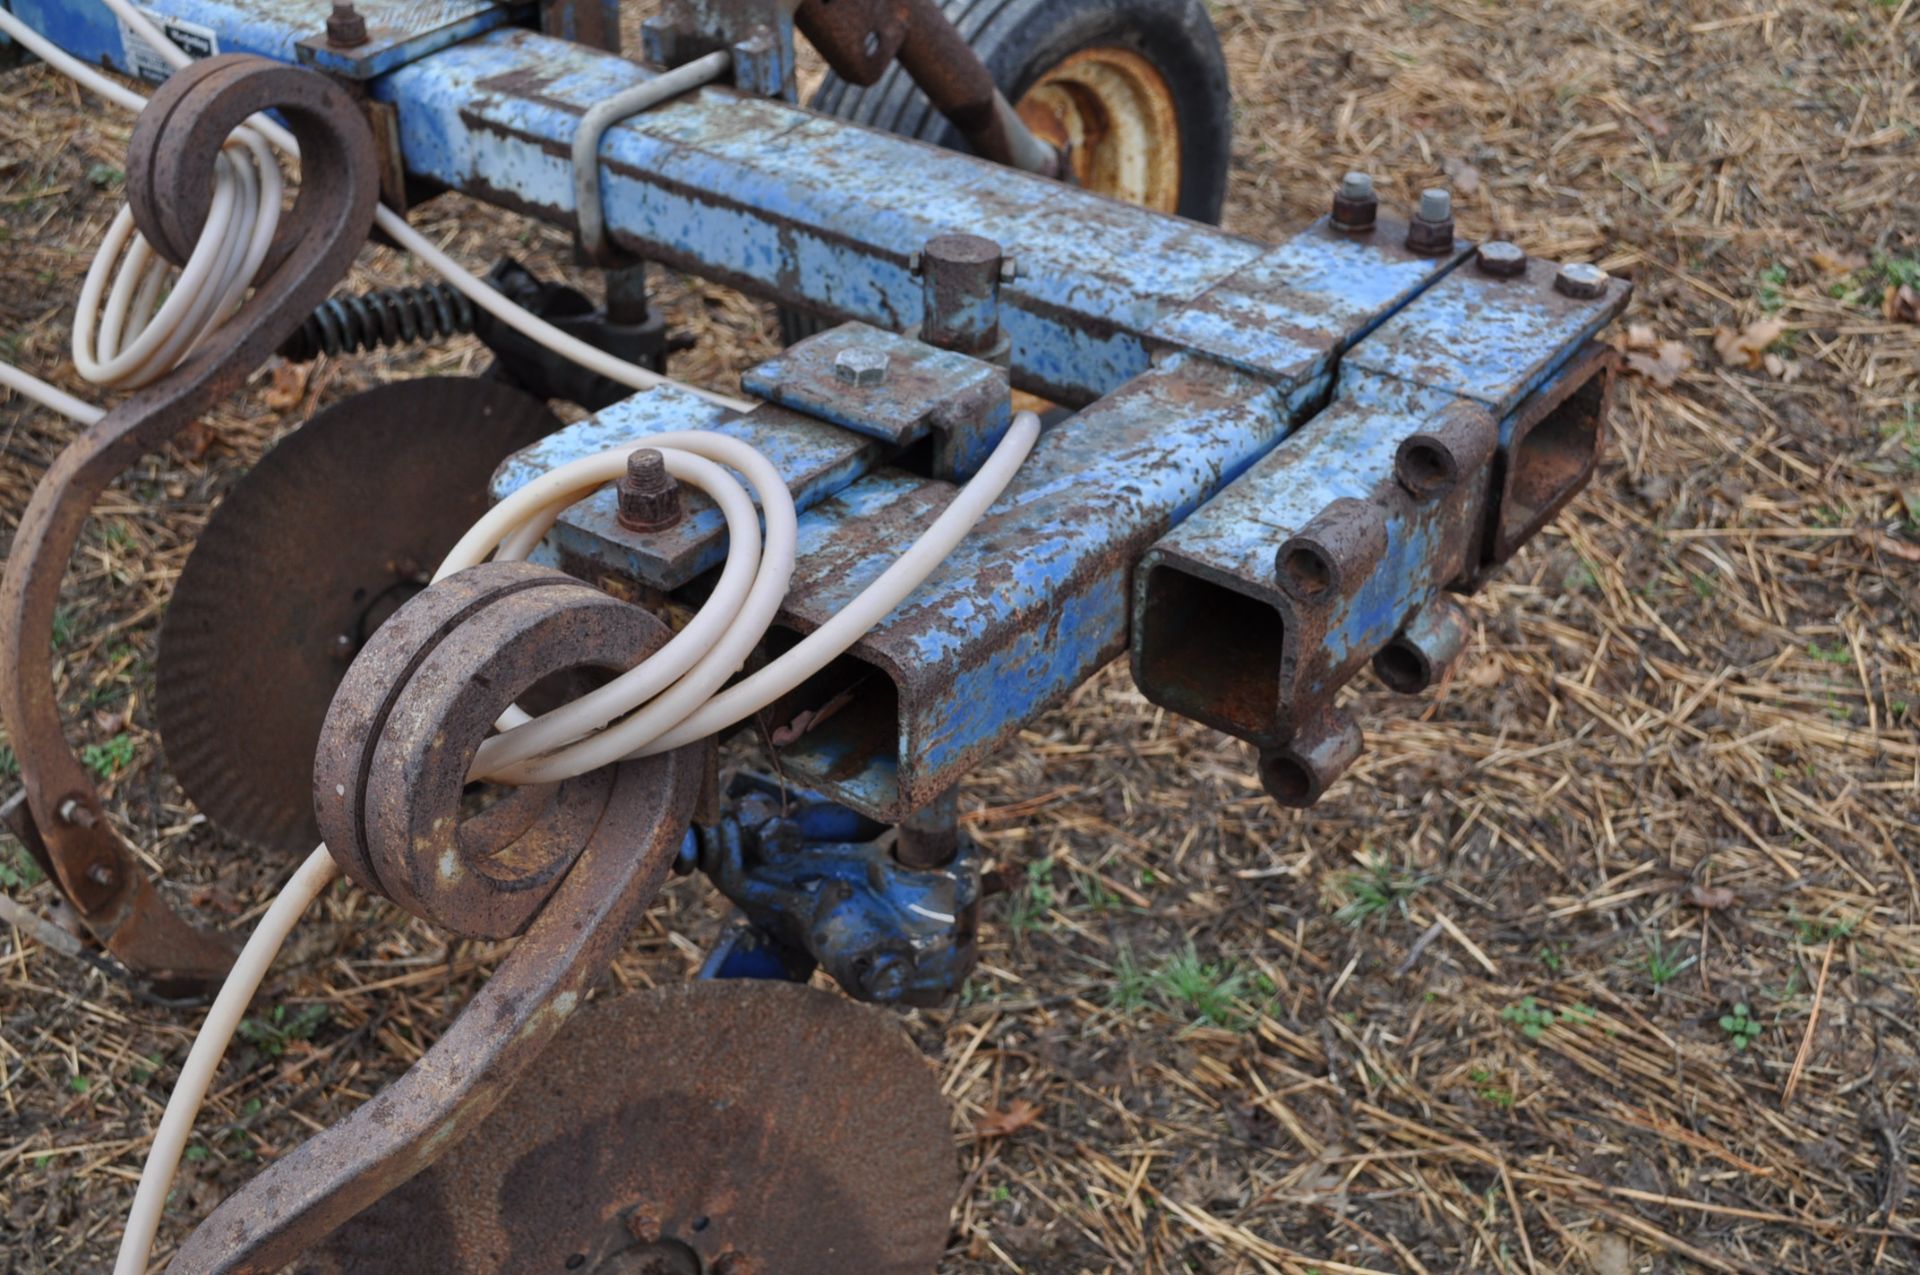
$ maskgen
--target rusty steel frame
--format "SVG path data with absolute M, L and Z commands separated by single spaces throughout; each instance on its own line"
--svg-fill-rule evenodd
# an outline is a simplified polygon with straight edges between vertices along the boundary
M 378 186 L 373 144 L 364 118 L 348 93 L 319 73 L 234 54 L 202 61 L 170 78 L 139 117 L 130 146 L 127 187 L 136 223 L 157 252 L 177 265 L 185 262 L 207 217 L 215 156 L 233 128 L 258 111 L 278 110 L 300 142 L 307 178 L 281 224 L 252 296 L 216 336 L 160 381 L 132 395 L 69 444 L 44 475 L 20 521 L 0 591 L 0 712 L 19 762 L 25 799 L 11 811 L 14 829 L 109 951 L 160 988 L 189 991 L 221 976 L 232 960 L 226 942 L 193 928 L 170 909 L 110 822 L 92 780 L 64 737 L 51 664 L 54 613 L 60 584 L 92 506 L 114 477 L 235 391 L 343 277 L 369 230 Z

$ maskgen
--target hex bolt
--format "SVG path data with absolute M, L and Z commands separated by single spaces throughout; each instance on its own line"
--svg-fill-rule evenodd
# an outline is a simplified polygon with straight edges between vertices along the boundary
M 98 821 L 90 807 L 77 797 L 68 797 L 59 804 L 57 811 L 58 818 L 65 824 L 82 828 L 93 828 Z
M 119 876 L 112 864 L 103 862 L 97 862 L 88 869 L 86 875 L 88 880 L 94 884 L 104 887 L 112 887 L 118 884 Z
M 370 41 L 364 18 L 349 0 L 336 0 L 326 24 L 327 42 L 335 47 L 348 48 L 363 46 Z
M 1524 274 L 1528 260 L 1527 255 L 1520 247 L 1508 241 L 1490 241 L 1479 246 L 1476 253 L 1476 264 L 1481 272 L 1493 277 L 1504 278 L 1516 277 Z
M 867 348 L 855 347 L 842 350 L 835 356 L 834 369 L 836 377 L 846 384 L 862 388 L 882 386 L 887 380 L 890 363 L 890 356 L 883 351 Z
M 662 454 L 652 448 L 640 448 L 629 454 L 626 472 L 617 487 L 617 519 L 622 528 L 637 532 L 652 532 L 665 529 L 680 522 L 684 513 L 679 483 L 667 472 Z
M 1452 251 L 1454 238 L 1454 225 L 1450 194 L 1445 188 L 1431 188 L 1422 192 L 1416 214 L 1409 223 L 1406 244 L 1410 250 L 1423 255 L 1443 255 Z
M 1338 230 L 1355 233 L 1371 230 L 1377 224 L 1378 200 L 1370 174 L 1358 171 L 1346 173 L 1334 196 L 1331 223 Z
M 1555 290 L 1571 298 L 1585 300 L 1595 299 L 1604 294 L 1609 278 L 1608 272 L 1590 263 L 1570 263 L 1561 267 L 1554 281 Z

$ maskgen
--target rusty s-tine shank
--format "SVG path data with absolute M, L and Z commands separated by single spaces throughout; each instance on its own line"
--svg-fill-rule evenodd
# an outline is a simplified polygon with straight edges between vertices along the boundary
M 646 611 L 549 569 L 511 562 L 484 564 L 451 576 L 410 600 L 373 637 L 344 680 L 323 729 L 315 775 L 316 812 L 330 851 L 351 876 L 407 910 L 463 934 L 524 934 L 520 943 L 437 1043 L 407 1073 L 363 1107 L 275 1163 L 217 1209 L 190 1237 L 169 1268 L 181 1272 L 274 1272 L 437 1159 L 480 1122 L 531 1067 L 607 966 L 667 875 L 693 814 L 709 746 L 702 743 L 552 785 L 520 788 L 480 814 L 462 817 L 462 792 L 482 738 L 504 707 L 547 678 L 636 662 L 667 641 L 667 627 Z
M 210 205 L 214 159 L 231 130 L 254 113 L 277 108 L 300 141 L 304 176 L 291 210 L 283 219 L 252 296 L 219 332 L 166 377 L 130 397 L 70 443 L 44 475 L 23 515 L 0 588 L 0 714 L 19 760 L 26 808 L 15 812 L 14 823 L 94 934 L 126 965 L 163 986 L 184 988 L 218 979 L 232 960 L 226 944 L 189 926 L 167 907 L 104 816 L 92 782 L 64 738 L 51 668 L 53 618 L 59 586 L 90 509 L 113 477 L 239 388 L 343 276 L 370 228 L 378 186 L 374 149 L 367 125 L 348 94 L 319 73 L 237 54 L 206 59 L 178 72 L 161 87 L 136 123 L 130 148 L 128 187 L 135 220 L 154 248 L 177 265 L 191 252 Z

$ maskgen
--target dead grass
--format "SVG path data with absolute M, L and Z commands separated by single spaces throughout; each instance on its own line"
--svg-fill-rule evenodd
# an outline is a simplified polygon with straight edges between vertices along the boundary
M 1366 166 L 1396 203 L 1446 179 L 1466 234 L 1501 233 L 1542 254 L 1592 258 L 1637 280 L 1634 322 L 1685 354 L 1674 385 L 1626 381 L 1610 461 L 1588 494 L 1479 597 L 1477 649 L 1456 682 L 1422 702 L 1355 690 L 1373 751 L 1310 815 L 1275 813 L 1238 745 L 1151 708 L 1114 668 L 1037 724 L 965 790 L 969 825 L 1006 866 L 1016 890 L 996 903 L 983 966 L 962 1006 L 913 1021 L 950 1094 L 967 1178 L 947 1272 L 1847 1271 L 1920 1269 L 1908 1194 L 1916 1079 L 1920 638 L 1913 602 L 1920 546 L 1920 327 L 1883 318 L 1878 295 L 1920 262 L 1920 4 L 1650 5 L 1570 0 L 1547 7 L 1218 2 L 1241 108 L 1231 226 L 1269 239 L 1317 213 L 1339 172 Z M 155 457 L 114 489 L 72 577 L 63 661 L 78 738 L 133 745 L 110 799 L 177 898 L 243 927 L 287 868 L 224 847 L 167 780 L 147 707 L 155 619 L 206 509 L 272 438 L 323 403 L 382 376 L 476 367 L 470 345 L 390 362 L 325 366 L 277 413 L 258 384 L 217 417 L 206 450 Z M 18 1270 L 100 1269 L 111 1251 L 145 1139 L 189 1040 L 193 1016 L 138 1003 L 121 985 L 15 931 L 0 952 L 0 1248 Z M 260 999 L 260 1028 L 225 1069 L 172 1214 L 173 1237 L 267 1158 L 358 1104 L 426 1047 L 497 958 L 342 889 L 327 898 Z M 71 293 L 115 197 L 125 126 L 36 71 L 2 79 L 0 356 L 60 374 Z M 716 384 L 772 347 L 761 307 L 679 282 L 671 313 L 705 342 L 678 370 Z M 715 921 L 705 890 L 672 887 L 619 963 L 621 986 L 686 977 Z M 510 250 L 562 269 L 558 238 L 449 200 L 425 218 L 469 262 Z M 66 433 L 46 414 L 0 405 L 0 504 L 15 513 Z M 1723 363 L 1713 336 L 1782 323 L 1761 367 Z M 404 263 L 370 250 L 361 281 L 398 279 Z M 42 885 L 12 892 L 44 912 Z

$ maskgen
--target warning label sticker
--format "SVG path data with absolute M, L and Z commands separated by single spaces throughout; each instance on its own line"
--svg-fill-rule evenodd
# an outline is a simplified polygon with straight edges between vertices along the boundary
M 196 60 L 220 53 L 217 33 L 210 27 L 183 19 L 169 17 L 146 10 L 142 10 L 175 46 Z M 126 63 L 132 73 L 149 82 L 159 84 L 171 74 L 173 68 L 149 42 L 122 20 L 119 25 Z

